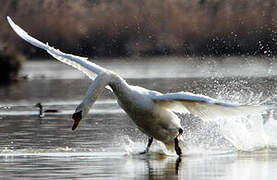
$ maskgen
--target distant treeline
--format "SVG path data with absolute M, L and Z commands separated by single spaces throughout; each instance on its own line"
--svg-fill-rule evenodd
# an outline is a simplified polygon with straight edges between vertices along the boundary
M 14 21 L 34 36 L 65 51 L 85 56 L 95 57 L 112 56 L 116 57 L 131 56 L 176 55 L 262 55 L 270 56 L 277 54 L 277 0 L 271 0 L 46 0 L 7 0 L 0 3 L 0 43 L 4 46 L 11 47 L 27 55 L 38 56 L 42 55 L 41 51 L 28 45 L 17 37 L 10 29 L 5 18 L 8 14 Z

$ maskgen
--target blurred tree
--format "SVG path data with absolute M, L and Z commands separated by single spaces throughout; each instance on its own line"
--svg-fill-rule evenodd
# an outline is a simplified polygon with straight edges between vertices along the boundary
M 17 79 L 19 71 L 20 71 L 24 58 L 13 51 L 6 51 L 2 49 L 0 51 L 0 84 L 5 84 L 10 83 Z

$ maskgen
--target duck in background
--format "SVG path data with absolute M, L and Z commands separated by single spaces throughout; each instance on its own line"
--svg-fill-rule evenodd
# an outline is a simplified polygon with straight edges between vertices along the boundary
M 44 110 L 42 105 L 40 102 L 35 105 L 34 106 L 34 107 L 38 107 L 39 109 L 39 117 L 42 118 L 45 116 L 45 113 L 55 113 L 60 112 L 56 109 L 48 109 Z

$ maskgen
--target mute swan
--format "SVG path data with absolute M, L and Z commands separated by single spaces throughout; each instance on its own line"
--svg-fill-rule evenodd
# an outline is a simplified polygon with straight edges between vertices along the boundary
M 241 105 L 222 102 L 203 95 L 198 95 L 190 93 L 182 92 L 163 94 L 159 92 L 136 86 L 129 85 L 123 78 L 111 71 L 97 65 L 87 60 L 87 58 L 64 53 L 32 37 L 17 25 L 8 17 L 6 17 L 13 30 L 24 40 L 35 46 L 45 50 L 56 59 L 77 69 L 84 73 L 93 80 L 92 84 L 90 85 L 82 102 L 77 107 L 75 112 L 72 117 L 74 120 L 72 130 L 76 129 L 80 121 L 87 115 L 89 110 L 98 97 L 106 87 L 114 93 L 120 106 L 136 124 L 139 129 L 149 137 L 148 143 L 145 152 L 146 153 L 149 149 L 154 138 L 157 140 L 163 142 L 169 151 L 175 149 L 176 155 L 181 155 L 182 151 L 179 145 L 178 138 L 182 135 L 183 131 L 180 122 L 180 120 L 174 112 L 191 113 L 207 121 L 213 121 L 218 119 L 218 117 L 227 116 L 237 114 L 246 114 L 253 113 L 259 110 L 259 107 L 254 106 Z
M 45 116 L 45 113 L 56 113 L 59 111 L 55 109 L 50 109 L 44 110 L 42 104 L 41 103 L 37 103 L 34 107 L 38 107 L 39 109 L 39 117 L 42 118 Z

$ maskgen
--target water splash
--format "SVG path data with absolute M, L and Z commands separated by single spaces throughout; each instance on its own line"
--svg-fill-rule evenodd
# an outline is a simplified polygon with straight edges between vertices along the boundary
M 129 136 L 125 135 L 121 137 L 120 142 L 121 149 L 128 155 L 132 156 L 133 155 L 138 155 L 145 150 L 147 142 L 137 140 L 135 141 L 132 140 Z M 153 155 L 164 156 L 169 156 L 176 155 L 176 153 L 167 150 L 164 144 L 158 141 L 154 141 L 153 144 L 152 144 L 148 154 Z
M 241 151 L 253 151 L 266 148 L 277 148 L 277 142 L 276 137 L 277 133 L 277 122 L 275 117 L 277 104 L 276 97 L 275 95 L 271 97 L 267 98 L 263 97 L 262 93 L 254 93 L 249 90 L 247 94 L 241 95 L 237 98 L 241 101 L 246 102 L 242 104 L 250 104 L 261 105 L 266 107 L 264 111 L 257 114 L 249 114 L 248 116 L 236 117 L 228 119 L 221 119 L 218 124 L 218 126 L 214 124 L 214 127 L 219 128 L 220 132 L 218 135 L 223 137 L 230 142 L 231 145 L 235 147 L 236 150 Z M 230 94 L 226 93 L 225 95 L 227 96 Z M 221 145 L 220 143 L 216 145 Z
M 258 115 L 246 117 L 241 117 L 236 119 L 232 119 L 227 122 L 221 124 L 222 133 L 224 137 L 232 143 L 237 150 L 246 151 L 252 151 L 264 148 L 269 146 L 266 135 L 264 131 L 264 127 L 262 115 Z
M 265 98 L 262 93 L 249 93 L 252 91 L 247 90 L 237 98 L 240 102 L 244 101 L 244 104 L 250 104 L 250 102 L 268 107 L 265 111 L 255 114 L 250 114 L 246 116 L 234 117 L 227 119 L 221 119 L 217 122 L 204 122 L 200 119 L 191 115 L 181 116 L 182 120 L 182 125 L 185 130 L 182 140 L 182 147 L 184 155 L 203 154 L 218 154 L 231 153 L 239 151 L 254 151 L 266 148 L 277 148 L 277 127 L 276 114 L 277 100 L 276 96 L 268 97 Z M 129 154 L 137 154 L 143 151 L 146 145 L 146 142 L 134 140 L 136 141 L 131 140 L 129 136 L 125 136 L 121 140 L 121 144 L 124 150 Z M 162 153 L 167 155 L 171 155 L 175 152 L 168 152 L 162 143 L 157 143 L 150 148 L 151 153 Z M 228 96 L 232 93 L 226 93 L 225 96 Z

